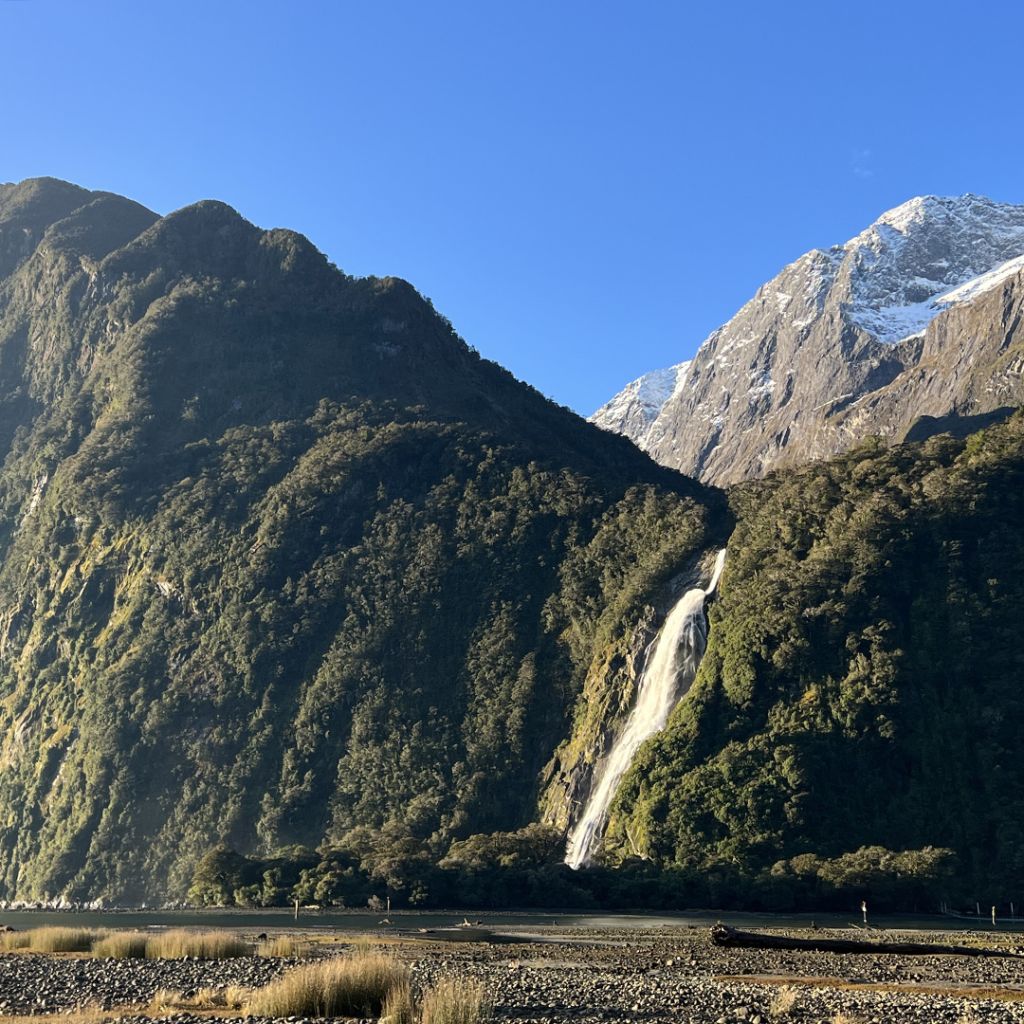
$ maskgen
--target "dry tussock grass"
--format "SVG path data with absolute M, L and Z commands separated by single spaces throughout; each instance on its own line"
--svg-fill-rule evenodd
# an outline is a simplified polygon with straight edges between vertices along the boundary
M 187 957 L 202 959 L 215 959 L 245 956 L 252 953 L 252 946 L 233 933 L 222 931 L 195 932 L 179 929 L 152 936 L 148 940 L 146 947 L 146 958 L 151 959 L 179 959 Z
M 58 1024 L 97 1024 L 101 1021 L 108 1021 L 115 1015 L 110 1011 L 92 1006 L 85 1006 L 67 1011 L 63 1011 L 58 1014 L 39 1014 L 28 1016 L 21 1015 L 3 1016 L 3 1024 L 48 1024 L 48 1022 L 58 1022 Z
M 176 1015 L 184 1011 L 192 1013 L 207 1011 L 212 1011 L 210 1016 L 217 1016 L 216 1011 L 237 1011 L 243 1007 L 250 994 L 249 990 L 236 986 L 229 986 L 221 988 L 207 987 L 199 989 L 193 995 L 185 996 L 181 991 L 162 989 L 157 991 L 145 1010 L 146 1014 L 153 1017 Z
M 492 1009 L 484 987 L 480 982 L 469 979 L 444 979 L 424 992 L 421 1002 L 421 1024 L 474 1024 L 489 1019 Z
M 397 988 L 409 984 L 409 971 L 394 958 L 379 954 L 361 954 L 349 957 L 339 958 L 297 967 L 268 985 L 253 992 L 246 1006 L 246 1012 L 251 1015 L 273 1017 L 303 1016 L 324 1017 L 379 1017 L 390 994 Z
M 406 980 L 392 988 L 385 999 L 381 1013 L 381 1024 L 416 1024 L 417 1018 L 417 1008 L 411 984 Z
M 269 938 L 259 943 L 256 952 L 260 957 L 294 957 L 302 955 L 307 945 L 293 936 L 282 935 Z
M 34 928 L 24 932 L 3 933 L 0 937 L 0 949 L 5 951 L 20 950 L 43 953 L 89 952 L 94 941 L 103 938 L 107 933 L 92 929 L 54 926 Z
M 92 943 L 92 953 L 95 958 L 140 959 L 145 958 L 149 937 L 146 933 L 122 931 L 110 933 Z

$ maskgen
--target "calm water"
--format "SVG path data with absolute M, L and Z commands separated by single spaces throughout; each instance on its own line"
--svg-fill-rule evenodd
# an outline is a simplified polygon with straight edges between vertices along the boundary
M 445 912 L 392 911 L 391 928 L 406 929 L 447 927 L 459 924 L 466 918 L 499 931 L 520 931 L 586 929 L 593 930 L 707 927 L 719 920 L 736 927 L 808 927 L 812 921 L 823 927 L 844 927 L 859 923 L 859 914 L 780 915 L 719 912 L 698 912 L 634 914 L 503 912 L 455 911 Z M 390 926 L 380 924 L 385 914 L 365 911 L 337 912 L 300 912 L 297 924 L 290 910 L 193 910 L 185 911 L 135 910 L 118 912 L 0 911 L 0 924 L 22 929 L 52 924 L 104 928 L 190 927 L 227 928 L 257 931 L 279 928 L 327 929 L 353 933 L 386 932 Z M 875 928 L 993 931 L 990 920 L 933 916 L 877 916 L 869 919 Z M 999 929 L 1022 930 L 1024 923 L 1019 917 L 1015 922 L 1001 921 Z

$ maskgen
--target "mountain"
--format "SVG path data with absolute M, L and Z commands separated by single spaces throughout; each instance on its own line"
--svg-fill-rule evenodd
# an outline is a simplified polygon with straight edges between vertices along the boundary
M 593 658 L 704 545 L 723 539 L 729 517 L 719 494 L 656 465 L 624 439 L 601 432 L 477 355 L 412 287 L 399 279 L 349 278 L 294 232 L 258 229 L 221 202 L 202 202 L 162 217 L 122 197 L 43 178 L 0 189 L 0 899 L 181 899 L 199 858 L 218 843 L 249 854 L 377 837 L 381 852 L 411 844 L 437 861 L 453 841 L 481 831 L 518 828 L 534 819 L 542 771 L 567 728 Z
M 720 486 L 846 451 L 867 435 L 880 435 L 891 442 L 924 437 L 936 430 L 969 431 L 1004 414 L 1023 399 L 1024 339 L 1020 316 L 1024 293 L 1024 208 L 966 194 L 958 198 L 918 197 L 890 211 L 846 244 L 805 254 L 764 285 L 732 319 L 705 339 L 692 361 L 639 378 L 593 415 L 592 421 L 607 430 L 626 434 L 661 463 Z
M 965 438 L 943 433 L 889 448 L 870 438 L 838 457 L 720 490 L 657 464 L 627 439 L 587 423 L 477 355 L 407 282 L 346 276 L 297 233 L 256 228 L 224 203 L 204 201 L 162 217 L 124 198 L 41 178 L 0 188 L 0 900 L 179 901 L 281 906 L 294 899 L 355 905 L 386 893 L 402 904 L 807 905 L 839 885 L 841 906 L 863 885 L 909 904 L 1007 895 L 1023 869 L 1024 765 L 1019 755 L 1024 417 L 1019 411 Z M 705 622 L 691 606 L 687 680 L 660 669 L 649 676 L 691 687 L 621 775 L 595 868 L 575 873 L 562 863 L 566 840 L 628 720 L 673 610 L 706 586 L 715 551 L 726 547 L 725 568 Z M 1001 330 L 984 305 L 1014 294 L 1012 276 L 939 314 L 913 344 L 945 348 L 967 335 L 998 351 Z M 639 404 L 688 389 L 701 360 L 636 391 Z M 976 365 L 963 365 L 958 379 L 983 394 Z

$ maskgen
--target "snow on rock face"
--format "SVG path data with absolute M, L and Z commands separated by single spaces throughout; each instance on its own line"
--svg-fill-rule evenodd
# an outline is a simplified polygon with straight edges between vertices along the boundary
M 687 361 L 666 369 L 656 370 L 633 381 L 609 402 L 596 411 L 589 419 L 604 430 L 627 434 L 643 449 L 645 434 L 666 402 L 685 385 L 687 371 L 691 363 Z
M 888 434 L 908 428 L 905 420 L 916 407 L 904 372 L 918 364 L 924 345 L 939 375 L 930 385 L 929 416 L 961 413 L 976 400 L 975 381 L 966 392 L 966 373 L 982 343 L 965 338 L 966 351 L 935 363 L 935 345 L 918 339 L 956 309 L 973 308 L 999 285 L 1024 288 L 1024 209 L 970 194 L 953 198 L 920 196 L 886 213 L 847 243 L 806 253 L 768 282 L 725 324 L 706 338 L 692 361 L 646 375 L 631 383 L 590 418 L 601 427 L 626 434 L 661 463 L 719 485 L 757 476 L 776 466 L 835 455 L 869 432 Z M 903 390 L 899 402 L 876 399 L 896 381 Z M 877 419 L 883 406 L 889 421 Z
M 1024 207 L 999 204 L 973 194 L 956 198 L 918 197 L 886 213 L 843 247 L 851 266 L 851 294 L 850 319 L 880 341 L 891 344 L 923 331 L 945 305 L 932 300 L 1024 253 Z

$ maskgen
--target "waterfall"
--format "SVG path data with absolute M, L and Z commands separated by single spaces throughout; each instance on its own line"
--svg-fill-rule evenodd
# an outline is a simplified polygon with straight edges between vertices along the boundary
M 724 564 L 726 552 L 723 548 L 717 554 L 711 580 L 706 589 L 696 588 L 687 591 L 670 611 L 655 642 L 652 653 L 640 676 L 636 702 L 607 756 L 595 768 L 590 794 L 581 816 L 569 834 L 565 863 L 575 869 L 589 863 L 601 842 L 606 824 L 610 805 L 620 782 L 642 742 L 665 727 L 670 713 L 692 684 L 706 647 L 707 627 L 704 611 L 705 601 L 716 589 Z

